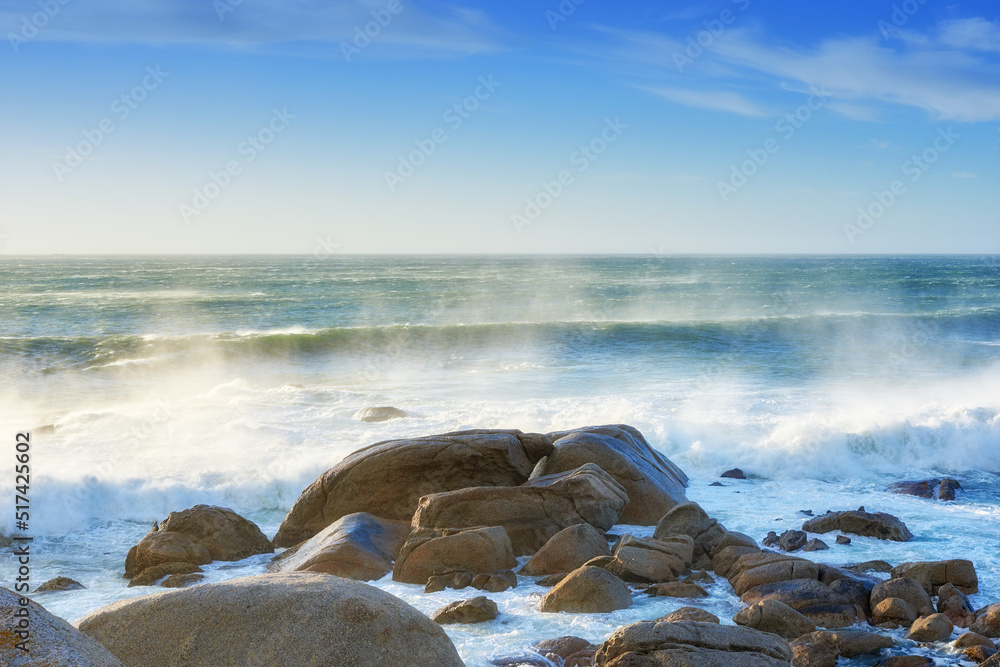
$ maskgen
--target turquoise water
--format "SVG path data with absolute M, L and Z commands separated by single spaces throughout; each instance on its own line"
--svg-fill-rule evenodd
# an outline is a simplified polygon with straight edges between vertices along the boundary
M 824 551 L 828 562 L 972 556 L 981 572 L 984 602 L 1000 599 L 996 536 L 1000 531 L 996 478 L 1000 463 L 1000 266 L 995 257 L 650 257 L 413 258 L 352 257 L 4 258 L 0 266 L 0 421 L 5 433 L 34 430 L 33 526 L 40 548 L 36 577 L 73 576 L 90 586 L 87 591 L 49 597 L 41 602 L 69 619 L 128 594 L 119 575 L 126 551 L 156 519 L 199 502 L 225 504 L 258 521 L 270 535 L 304 486 L 347 453 L 377 440 L 473 427 L 550 431 L 598 423 L 629 422 L 692 475 L 691 495 L 729 526 L 755 535 L 802 520 L 796 511 L 871 507 L 900 514 L 918 537 L 904 546 L 856 540 L 851 549 Z M 522 645 L 529 634 L 566 630 L 603 639 L 621 618 L 571 620 L 532 613 L 531 598 L 511 592 L 506 621 L 491 630 L 448 629 L 470 664 Z M 955 505 L 885 494 L 888 482 L 932 475 L 957 475 L 969 491 Z M 405 409 L 412 418 L 364 425 L 352 417 L 360 407 L 389 404 Z M 386 581 L 384 585 L 424 609 L 463 595 L 433 597 Z M 216 566 L 209 576 L 219 579 L 260 570 L 263 562 Z M 722 470 L 741 466 L 752 480 L 708 488 Z M 672 603 L 659 598 L 620 614 L 634 621 Z M 721 612 L 736 602 L 723 590 L 712 597 Z M 3 514 L 0 531 L 10 532 L 10 518 Z

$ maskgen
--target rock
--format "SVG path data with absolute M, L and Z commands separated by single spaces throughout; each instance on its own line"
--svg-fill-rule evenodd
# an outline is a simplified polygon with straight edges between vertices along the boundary
M 685 579 L 689 581 L 702 583 L 711 584 L 715 583 L 715 579 L 710 575 L 709 575 L 707 571 L 703 569 L 696 573 L 693 573 Z
M 402 548 L 393 569 L 393 580 L 405 583 L 425 584 L 429 578 L 437 573 L 463 569 L 475 574 L 492 572 L 514 568 L 517 563 L 505 530 L 499 526 L 479 528 L 452 530 L 417 529 L 409 537 Z
M 594 567 L 584 566 L 570 573 L 558 584 L 548 591 L 539 603 L 538 608 L 541 612 L 553 612 L 566 611 L 578 613 L 604 613 L 630 607 L 632 602 L 630 591 L 623 581 L 606 570 Z
M 202 572 L 201 568 L 193 564 L 181 562 L 172 562 L 158 565 L 147 568 L 133 578 L 128 585 L 129 587 L 146 586 L 150 586 L 154 585 L 161 579 L 168 576 L 193 574 Z
M 473 578 L 471 585 L 474 589 L 495 593 L 506 591 L 517 586 L 517 579 L 515 573 L 511 570 L 503 570 L 490 573 L 480 573 Z
M 873 606 L 871 623 L 877 627 L 894 628 L 911 626 L 918 616 L 916 608 L 905 600 L 890 597 L 882 600 Z
M 692 598 L 707 597 L 708 593 L 700 586 L 694 583 L 684 581 L 682 582 L 676 581 L 674 582 L 659 583 L 650 586 L 646 589 L 646 593 L 653 596 L 664 597 L 687 598 Z
M 961 559 L 943 560 L 945 561 L 923 562 L 913 562 L 903 563 L 893 568 L 891 572 L 893 577 L 907 577 L 915 579 L 922 584 L 929 595 L 937 595 L 940 587 L 945 584 L 951 584 L 961 592 L 967 594 L 975 594 L 979 591 L 977 574 L 972 561 Z
M 280 572 L 304 571 L 324 573 L 362 581 L 378 580 L 392 571 L 394 562 L 410 532 L 409 524 L 379 518 L 367 513 L 353 513 L 340 518 L 299 546 L 276 557 L 268 570 Z
M 837 531 L 881 539 L 905 542 L 912 538 L 912 534 L 901 520 L 891 515 L 884 513 L 869 513 L 858 510 L 856 511 L 830 512 L 806 521 L 801 528 L 806 532 L 822 534 Z
M 857 608 L 851 604 L 827 603 L 802 607 L 798 611 L 811 620 L 819 627 L 830 629 L 844 628 L 854 625 L 859 621 Z
M 694 607 L 682 607 L 655 620 L 658 622 L 670 622 L 693 621 L 708 623 L 720 623 L 720 619 L 716 616 L 705 610 Z
M 603 567 L 625 581 L 643 583 L 653 583 L 673 581 L 690 566 L 693 552 L 693 540 L 685 535 L 665 539 L 649 538 L 637 538 L 630 535 L 624 535 L 615 547 L 613 560 Z
M 560 530 L 541 547 L 530 559 L 520 571 L 523 576 L 538 576 L 569 572 L 581 566 L 592 558 L 612 555 L 604 535 L 590 524 L 580 523 Z
M 563 636 L 556 638 L 543 640 L 536 643 L 534 647 L 539 653 L 550 660 L 556 657 L 563 660 L 578 652 L 591 647 L 593 645 L 588 640 L 574 636 Z
M 874 667 L 933 667 L 936 663 L 931 659 L 925 656 L 918 656 L 913 655 L 909 656 L 898 656 L 885 659 L 875 663 Z
M 801 549 L 806 545 L 808 537 L 805 532 L 794 530 L 789 530 L 782 533 L 778 538 L 778 545 L 782 550 L 791 552 Z
M 979 664 L 983 664 L 998 653 L 997 649 L 984 646 L 974 646 L 964 649 L 962 652 L 965 658 Z
M 852 631 L 840 630 L 830 633 L 840 647 L 840 656 L 848 659 L 865 655 L 877 655 L 884 649 L 890 648 L 896 645 L 896 641 L 891 637 L 876 633 L 856 630 Z
M 464 569 L 457 569 L 451 571 L 433 575 L 428 578 L 424 591 L 426 593 L 430 593 L 442 591 L 449 588 L 459 590 L 471 586 L 472 582 L 476 575 Z
M 750 547 L 728 547 L 718 550 L 712 560 L 712 569 L 716 574 L 728 578 L 732 569 L 742 556 L 749 554 L 757 554 L 761 553 L 759 549 Z
M 955 479 L 945 478 L 947 479 L 933 479 L 917 481 L 907 481 L 890 484 L 889 490 L 895 493 L 949 501 L 955 500 L 955 494 L 957 490 L 963 490 L 961 484 Z
M 50 613 L 34 601 L 0 586 L 0 663 L 6 667 L 41 667 L 48 665 L 63 667 L 122 667 L 122 663 L 111 653 L 92 638 L 76 629 L 62 619 Z M 24 651 L 16 646 L 26 638 L 13 634 L 23 616 L 26 610 L 29 625 L 26 647 L 29 651 Z
M 762 544 L 766 547 L 773 547 L 779 545 L 779 537 L 775 531 L 769 531 L 768 533 L 762 541 Z
M 996 638 L 1000 637 L 1000 603 L 995 603 L 981 610 L 977 611 L 977 616 L 975 622 L 970 626 L 972 631 L 989 638 Z
M 973 612 L 971 605 L 967 597 L 951 583 L 940 586 L 937 591 L 938 598 L 937 608 L 938 612 L 945 613 L 950 611 Z
M 728 470 L 722 473 L 719 477 L 726 478 L 737 479 L 742 480 L 746 479 L 744 472 L 738 468 L 733 468 L 735 469 Z
M 954 626 L 948 617 L 944 614 L 940 613 L 936 613 L 928 616 L 921 617 L 915 620 L 903 638 L 908 639 L 918 642 L 938 642 L 943 641 L 951 636 Z
M 440 624 L 461 623 L 465 624 L 485 622 L 494 619 L 499 615 L 497 604 L 484 595 L 473 598 L 454 602 L 433 613 L 432 620 Z
M 553 667 L 558 664 L 536 653 L 526 654 L 500 657 L 491 659 L 489 664 L 498 667 Z
M 415 527 L 450 528 L 481 526 L 501 526 L 507 530 L 516 555 L 532 555 L 563 528 L 585 522 L 602 531 L 607 531 L 616 523 L 628 500 L 625 490 L 609 475 L 596 465 L 588 463 L 573 471 L 540 477 L 517 487 L 478 487 L 428 495 L 421 498 L 412 522 Z
M 167 577 L 161 584 L 162 587 L 167 588 L 180 588 L 198 583 L 205 578 L 204 574 L 192 573 L 188 574 L 174 574 Z
M 324 574 L 299 572 L 251 576 L 123 600 L 94 611 L 77 622 L 78 627 L 108 648 L 128 667 L 155 665 L 211 665 L 215 667 L 239 667 L 265 664 L 272 667 L 330 664 L 332 655 L 338 664 L 365 667 L 408 664 L 462 667 L 463 663 L 441 627 L 400 599 L 367 584 Z
M 355 452 L 324 473 L 304 491 L 282 523 L 274 541 L 275 547 L 289 547 L 308 539 L 342 517 L 357 512 L 366 512 L 383 519 L 410 522 L 421 496 L 471 487 L 520 485 L 526 481 L 537 461 L 551 452 L 552 444 L 547 436 L 511 430 L 490 431 L 463 431 L 415 439 L 380 442 Z
M 734 531 L 726 531 L 721 539 L 715 547 L 717 551 L 733 546 L 745 547 L 760 550 L 759 546 L 755 540 L 748 535 Z
M 725 485 L 719 482 L 713 482 L 708 485 L 708 486 L 713 487 L 724 487 Z
M 819 631 L 804 635 L 788 643 L 792 654 L 792 666 L 797 667 L 835 667 L 837 660 L 840 655 L 840 646 L 832 633 Z
M 997 648 L 996 644 L 988 638 L 973 632 L 966 632 L 956 639 L 954 643 L 955 648 L 966 648 L 974 646 L 984 646 L 993 649 Z
M 365 407 L 355 413 L 354 418 L 362 422 L 371 423 L 375 423 L 387 421 L 394 419 L 409 417 L 408 413 L 395 407 L 387 406 L 381 406 L 379 407 Z
M 981 663 L 980 662 L 981 667 L 1000 667 L 1000 653 L 994 653 Z
M 124 578 L 133 579 L 148 568 L 169 563 L 184 563 L 194 566 L 209 564 L 212 560 L 208 549 L 194 542 L 186 536 L 178 533 L 153 531 L 143 537 L 138 544 L 130 549 L 126 557 Z
M 798 510 L 799 513 L 810 517 L 814 516 L 814 512 L 808 509 Z
M 592 646 L 575 653 L 567 657 L 564 662 L 564 667 L 593 667 L 598 646 Z
M 668 459 L 652 448 L 638 430 L 626 425 L 607 425 L 549 434 L 555 448 L 544 467 L 544 475 L 572 471 L 587 463 L 595 464 L 612 476 L 624 488 L 629 501 L 620 518 L 621 523 L 633 525 L 655 525 L 662 516 L 678 504 L 686 501 L 685 491 L 688 481 L 687 475 Z
M 819 580 L 819 569 L 816 563 L 802 559 L 794 558 L 788 558 L 783 560 L 766 561 L 755 567 L 749 567 L 755 561 L 745 561 L 745 565 L 749 568 L 744 570 L 736 576 L 729 579 L 737 595 L 741 596 L 751 589 L 763 585 L 800 579 Z M 731 570 L 731 574 L 738 572 L 742 568 L 736 567 L 739 569 Z
M 830 547 L 821 540 L 817 538 L 813 538 L 807 542 L 803 547 L 803 551 L 807 552 L 811 552 L 823 550 L 828 550 Z
M 838 535 L 836 538 L 836 544 L 843 545 L 851 545 L 851 539 L 843 535 Z
M 788 644 L 783 638 L 748 628 L 690 621 L 668 622 L 642 621 L 617 629 L 596 653 L 595 665 L 602 667 L 647 667 L 665 666 L 690 667 L 786 667 L 792 659 Z
M 798 637 L 815 631 L 816 627 L 813 621 L 781 602 L 774 600 L 764 600 L 739 611 L 732 619 L 736 624 L 775 634 L 790 639 Z
M 35 589 L 34 593 L 40 593 L 79 590 L 87 588 L 84 585 L 70 578 L 60 576 L 47 581 Z
M 858 609 L 858 614 L 863 621 L 868 619 L 871 614 L 870 598 L 873 587 L 873 583 L 850 576 L 845 576 L 834 581 L 828 585 L 833 592 L 839 594 Z
M 931 615 L 935 612 L 931 599 L 922 586 L 917 580 L 907 577 L 901 577 L 880 582 L 875 585 L 871 593 L 870 602 L 873 609 L 883 600 L 889 598 L 899 598 L 907 601 L 915 608 L 919 616 Z
M 873 571 L 884 573 L 890 573 L 893 567 L 888 562 L 879 560 L 873 560 L 851 565 L 844 565 L 842 569 L 852 572 L 860 574 Z
M 158 529 L 161 533 L 178 533 L 187 537 L 195 543 L 207 549 L 212 560 L 221 561 L 236 561 L 258 554 L 273 553 L 273 546 L 257 525 L 227 508 L 204 505 L 197 505 L 189 509 L 170 513 L 165 521 L 161 522 Z
M 754 587 L 743 594 L 741 598 L 744 603 L 751 605 L 766 599 L 777 600 L 797 610 L 812 606 L 824 604 L 846 604 L 847 600 L 834 592 L 826 585 L 816 580 L 804 579 L 794 579 L 794 580 L 778 582 Z
M 535 583 L 540 586 L 547 587 L 551 587 L 561 582 L 569 573 L 558 573 L 560 574 L 549 575 L 538 580 Z
M 654 532 L 654 537 L 663 540 L 683 535 L 691 537 L 694 541 L 692 567 L 699 569 L 706 569 L 712 566 L 712 559 L 719 550 L 719 545 L 726 536 L 726 529 L 713 518 L 709 517 L 705 511 L 696 503 L 690 501 L 677 505 L 660 519 Z

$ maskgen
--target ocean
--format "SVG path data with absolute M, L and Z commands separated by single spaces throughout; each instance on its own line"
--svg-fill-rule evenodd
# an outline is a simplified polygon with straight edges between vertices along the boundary
M 545 432 L 606 423 L 629 423 L 692 477 L 688 495 L 728 527 L 762 539 L 767 531 L 801 527 L 804 511 L 865 508 L 898 515 L 917 537 L 905 544 L 860 537 L 812 556 L 827 563 L 968 558 L 975 562 L 981 581 L 977 607 L 1000 600 L 1000 264 L 995 256 L 803 257 L 664 256 L 624 257 L 10 257 L 0 261 L 0 422 L 13 464 L 15 433 L 32 431 L 32 584 L 65 575 L 85 583 L 87 590 L 37 596 L 47 609 L 70 620 L 117 599 L 156 590 L 127 587 L 121 576 L 126 551 L 168 513 L 202 503 L 230 506 L 273 535 L 286 511 L 312 479 L 354 450 L 376 441 L 470 428 L 509 428 Z M 620 625 L 663 615 L 688 601 L 639 596 L 631 609 L 600 615 L 539 614 L 534 607 L 544 590 L 528 581 L 495 597 L 503 615 L 488 624 L 446 628 L 470 667 L 523 650 L 534 640 L 571 633 L 599 643 Z M 966 489 L 954 503 L 889 494 L 892 481 L 955 476 Z M 427 612 L 479 591 L 424 592 L 387 579 L 375 583 Z M 209 582 L 265 571 L 268 555 L 237 563 L 216 563 L 206 568 Z M 727 621 L 741 605 L 722 579 L 703 605 Z M 353 417 L 361 407 L 378 405 L 401 407 L 411 417 L 369 425 Z M 731 467 L 741 467 L 750 479 L 709 486 Z M 0 513 L 0 535 L 13 534 L 13 511 Z M 4 560 L 3 580 L 12 581 L 13 560 Z M 651 533 L 651 528 L 616 527 L 615 532 Z

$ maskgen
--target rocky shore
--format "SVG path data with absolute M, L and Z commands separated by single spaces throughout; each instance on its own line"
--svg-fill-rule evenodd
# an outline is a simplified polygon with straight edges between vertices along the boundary
M 840 658 L 891 667 L 954 664 L 999 665 L 1000 603 L 974 608 L 968 598 L 980 589 L 974 563 L 961 559 L 891 564 L 880 560 L 839 567 L 819 562 L 828 541 L 849 545 L 851 534 L 904 543 L 914 535 L 900 518 L 861 507 L 804 517 L 802 528 L 756 538 L 728 529 L 684 493 L 689 478 L 630 426 L 610 425 L 546 434 L 528 434 L 513 430 L 477 430 L 377 443 L 346 457 L 305 489 L 271 540 L 253 523 L 227 508 L 199 505 L 171 513 L 129 550 L 123 565 L 128 585 L 170 589 L 105 605 L 70 625 L 33 601 L 31 654 L 17 649 L 18 594 L 0 588 L 0 662 L 4 665 L 242 666 L 247 665 L 457 666 L 464 664 L 442 625 L 489 623 L 504 616 L 491 596 L 510 590 L 537 599 L 541 614 L 607 614 L 630 607 L 642 596 L 677 598 L 677 609 L 664 616 L 622 626 L 609 637 L 534 637 L 517 655 L 496 655 L 495 666 L 588 667 L 700 666 L 707 667 L 833 667 Z M 369 583 L 389 577 L 395 582 L 422 586 L 427 593 L 471 588 L 481 592 L 449 604 L 430 616 Z M 274 553 L 267 574 L 204 584 L 202 566 Z M 962 487 L 953 479 L 900 484 L 898 491 L 949 502 Z M 721 619 L 698 606 L 698 599 L 722 587 L 743 605 L 731 619 Z M 61 576 L 34 592 L 71 591 L 82 585 Z M 640 535 L 615 527 L 648 526 Z M 742 471 L 730 471 L 724 477 L 742 480 Z

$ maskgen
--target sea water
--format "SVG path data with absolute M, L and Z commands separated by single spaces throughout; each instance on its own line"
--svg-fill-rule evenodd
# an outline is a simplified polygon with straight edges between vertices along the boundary
M 303 488 L 345 455 L 372 442 L 471 428 L 509 428 L 545 432 L 606 423 L 630 423 L 692 477 L 688 495 L 728 527 L 756 537 L 802 526 L 803 512 L 865 508 L 899 515 L 916 536 L 906 544 L 856 537 L 810 556 L 827 563 L 969 558 L 981 577 L 976 606 L 1000 600 L 1000 269 L 995 257 L 647 257 L 271 257 L 3 258 L 0 269 L 0 438 L 8 439 L 12 471 L 15 433 L 32 431 L 32 585 L 60 575 L 80 580 L 88 589 L 36 596 L 50 611 L 72 620 L 108 602 L 157 590 L 127 587 L 122 575 L 125 552 L 168 513 L 202 503 L 229 506 L 273 534 Z M 493 595 L 503 613 L 492 623 L 446 627 L 468 665 L 485 665 L 490 657 L 517 654 L 539 639 L 573 633 L 599 643 L 623 623 L 655 618 L 692 601 L 636 595 L 634 607 L 607 615 L 539 614 L 535 605 L 545 590 L 524 577 L 516 589 Z M 965 490 L 954 503 L 890 494 L 889 483 L 945 475 L 959 478 Z M 478 590 L 431 593 L 386 579 L 374 583 L 428 613 Z M 205 567 L 207 582 L 264 572 L 270 555 Z M 741 605 L 723 579 L 698 603 L 728 621 Z M 353 417 L 360 407 L 393 404 L 411 417 L 369 425 Z M 0 513 L 0 535 L 13 534 L 13 507 Z M 12 586 L 14 563 L 6 553 L 0 585 Z M 749 480 L 718 480 L 721 471 L 740 466 Z M 618 526 L 614 533 L 651 534 L 650 527 Z

